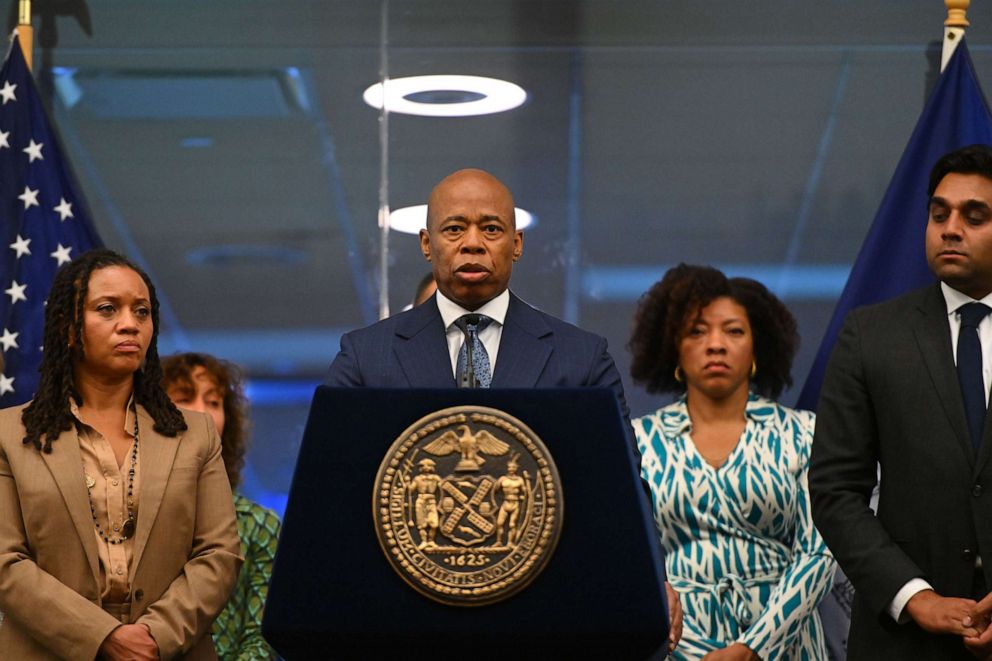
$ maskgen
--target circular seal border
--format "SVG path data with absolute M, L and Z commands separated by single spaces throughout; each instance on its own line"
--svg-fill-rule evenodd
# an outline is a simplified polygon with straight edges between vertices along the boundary
M 491 407 L 464 405 L 443 409 L 427 414 L 406 428 L 390 446 L 381 462 L 373 485 L 372 502 L 373 525 L 381 548 L 390 567 L 409 585 L 419 593 L 432 600 L 449 606 L 472 607 L 496 603 L 511 597 L 530 585 L 545 568 L 556 549 L 563 528 L 564 504 L 562 482 L 551 453 L 537 434 L 515 416 Z M 534 551 L 505 577 L 486 586 L 470 588 L 452 588 L 439 583 L 419 570 L 401 557 L 388 516 L 391 484 L 407 454 L 417 443 L 442 428 L 460 422 L 459 416 L 466 416 L 474 422 L 497 427 L 513 437 L 529 452 L 540 468 L 540 479 L 544 482 L 549 514 L 540 534 Z

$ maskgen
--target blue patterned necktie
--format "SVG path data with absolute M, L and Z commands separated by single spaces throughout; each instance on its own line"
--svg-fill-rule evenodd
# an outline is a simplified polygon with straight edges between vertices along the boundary
M 958 310 L 961 322 L 957 345 L 957 366 L 958 378 L 962 393 L 969 430 L 973 447 L 977 451 L 981 444 L 985 418 L 987 409 L 983 376 L 982 348 L 978 332 L 978 325 L 992 310 L 986 305 L 975 302 L 963 305 Z
M 478 333 L 488 326 L 493 320 L 487 316 L 475 314 L 467 314 L 458 318 L 454 323 L 464 333 L 464 340 L 458 354 L 456 373 L 456 381 L 459 388 L 489 388 L 491 384 L 491 369 L 488 354 L 483 344 L 479 338 Z

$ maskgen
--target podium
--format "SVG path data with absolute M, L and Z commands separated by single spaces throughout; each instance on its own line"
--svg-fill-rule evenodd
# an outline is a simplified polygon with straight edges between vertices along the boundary
M 587 658 L 635 659 L 660 658 L 669 634 L 663 563 L 651 510 L 631 440 L 614 395 L 610 389 L 436 390 L 346 389 L 318 387 L 313 400 L 291 488 L 265 610 L 262 634 L 287 661 L 311 659 L 388 658 L 554 659 Z M 408 585 L 386 560 L 373 524 L 373 487 L 380 464 L 394 441 L 419 419 L 438 410 L 464 405 L 492 407 L 519 419 L 538 435 L 552 456 L 561 478 L 564 520 L 558 544 L 546 567 L 528 586 L 501 602 L 469 607 L 448 605 L 429 599 Z

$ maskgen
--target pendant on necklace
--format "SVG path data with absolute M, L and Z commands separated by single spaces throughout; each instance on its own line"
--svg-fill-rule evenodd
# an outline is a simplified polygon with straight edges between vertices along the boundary
M 85 477 L 86 486 L 89 491 L 95 486 L 96 482 L 94 478 L 89 475 L 84 473 Z

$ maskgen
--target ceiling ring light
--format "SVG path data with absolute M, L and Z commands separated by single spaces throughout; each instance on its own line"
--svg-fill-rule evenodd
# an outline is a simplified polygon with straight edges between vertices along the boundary
M 364 101 L 373 108 L 382 109 L 384 96 L 386 108 L 389 112 L 414 115 L 444 117 L 472 116 L 498 113 L 518 107 L 526 101 L 528 95 L 522 87 L 510 82 L 492 78 L 462 75 L 426 75 L 389 79 L 385 84 L 377 83 L 367 88 L 363 94 Z M 435 99 L 430 103 L 419 99 Z
M 411 234 L 418 234 L 421 229 L 425 228 L 427 215 L 427 205 L 417 205 L 398 209 L 390 211 L 390 228 L 399 232 Z M 536 218 L 529 212 L 520 208 L 515 208 L 516 229 L 523 230 L 536 225 Z

